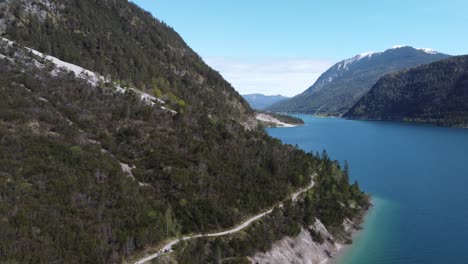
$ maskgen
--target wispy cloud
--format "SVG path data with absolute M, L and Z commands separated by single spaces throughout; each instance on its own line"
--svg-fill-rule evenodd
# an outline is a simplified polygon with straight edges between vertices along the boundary
M 292 96 L 302 92 L 314 83 L 319 76 L 333 64 L 333 61 L 318 59 L 283 59 L 250 61 L 246 61 L 216 57 L 212 57 L 204 59 L 208 64 L 216 70 L 220 72 L 226 80 L 230 82 L 238 92 L 242 94 L 255 93 L 261 93 L 269 95 L 273 95 L 280 94 L 288 96 Z

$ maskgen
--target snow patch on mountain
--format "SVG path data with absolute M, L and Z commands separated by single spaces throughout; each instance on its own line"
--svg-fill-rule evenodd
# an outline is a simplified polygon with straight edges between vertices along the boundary
M 362 59 L 366 57 L 371 57 L 375 54 L 377 54 L 377 53 L 373 51 L 371 51 L 363 53 L 357 56 L 359 56 L 359 59 Z
M 417 48 L 417 49 L 425 52 L 429 54 L 437 54 L 438 52 L 432 49 L 428 48 Z
M 430 48 L 414 48 L 416 49 L 424 52 L 428 54 L 438 54 L 438 52 Z M 412 46 L 400 45 L 396 45 L 391 48 L 393 49 L 397 49 L 406 47 L 410 47 Z
M 373 56 L 380 54 L 380 52 L 369 51 L 369 52 L 362 53 L 358 55 L 351 58 L 347 59 L 337 65 L 338 70 L 342 69 L 344 70 L 348 70 L 349 65 L 350 65 L 359 61 L 367 58 L 371 58 Z
M 315 85 L 315 91 L 321 90 L 326 84 L 330 83 L 341 76 L 345 74 L 346 70 L 347 72 L 353 64 L 361 61 L 367 59 L 369 59 L 382 54 L 382 52 L 367 51 L 369 52 L 362 53 L 351 58 L 346 59 L 336 64 L 332 67 L 333 71 L 328 71 L 318 79 Z M 416 49 L 432 55 L 438 54 L 438 52 L 432 49 L 428 48 L 416 48 Z M 403 45 L 395 45 L 390 49 L 398 49 L 407 47 L 411 46 Z

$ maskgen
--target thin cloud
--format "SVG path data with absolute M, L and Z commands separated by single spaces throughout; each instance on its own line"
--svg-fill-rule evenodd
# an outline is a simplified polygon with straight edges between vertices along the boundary
M 334 63 L 328 60 L 314 59 L 286 59 L 264 60 L 252 62 L 253 61 L 245 61 L 216 57 L 206 58 L 207 63 L 216 70 L 220 72 L 226 80 L 230 82 L 238 92 L 242 94 L 259 93 L 270 95 L 274 95 L 279 94 L 289 96 L 293 96 L 302 92 L 314 83 L 319 76 Z

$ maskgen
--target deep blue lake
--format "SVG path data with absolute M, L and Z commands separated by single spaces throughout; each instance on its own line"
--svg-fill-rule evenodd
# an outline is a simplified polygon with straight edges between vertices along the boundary
M 375 205 L 368 216 L 363 230 L 358 236 L 351 247 L 340 260 L 339 264 L 392 264 L 419 263 L 423 264 L 438 263 L 468 263 L 468 129 L 436 127 L 432 126 L 387 122 L 353 121 L 336 118 L 321 118 L 305 115 L 299 115 L 305 122 L 304 126 L 292 128 L 281 128 L 267 129 L 270 135 L 290 144 L 296 145 L 307 151 L 320 152 L 325 148 L 332 159 L 349 162 L 351 180 L 358 180 L 362 189 L 372 195 Z

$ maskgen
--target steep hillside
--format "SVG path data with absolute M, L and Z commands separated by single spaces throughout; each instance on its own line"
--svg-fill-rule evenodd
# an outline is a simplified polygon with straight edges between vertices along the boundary
M 375 53 L 371 52 L 358 55 L 352 58 L 337 63 L 320 76 L 318 80 L 312 86 L 302 93 L 288 100 L 273 105 L 267 109 L 271 111 L 279 112 L 302 113 L 324 115 L 340 115 L 344 113 L 372 87 L 380 77 L 387 73 L 431 62 L 449 57 L 450 56 L 427 49 L 417 49 L 410 47 L 397 46 L 384 52 Z
M 421 122 L 452 126 L 468 126 L 468 56 L 459 56 L 395 73 L 388 74 L 381 78 L 372 89 L 347 112 L 343 117 L 354 119 L 391 120 Z
M 344 218 L 357 215 L 359 210 L 349 208 L 360 200 L 365 206 L 364 195 L 348 184 L 347 178 L 335 164 L 328 160 L 331 171 L 322 168 L 323 157 L 311 155 L 271 138 L 260 128 L 250 107 L 219 74 L 208 67 L 183 41 L 174 31 L 134 5 L 123 0 L 10 0 L 0 2 L 0 29 L 3 36 L 15 42 L 0 40 L 0 224 L 0 263 L 120 263 L 144 250 L 160 245 L 163 241 L 185 234 L 230 228 L 247 217 L 276 204 L 295 190 L 308 184 L 314 171 L 324 183 L 321 192 L 336 195 L 337 185 L 343 192 L 339 199 L 314 202 L 314 215 L 330 219 L 326 223 L 339 229 Z M 30 48 L 36 49 L 52 56 L 46 56 Z
M 275 103 L 288 99 L 289 98 L 284 96 L 278 95 L 274 95 L 270 96 L 261 94 L 245 94 L 247 95 L 242 95 L 252 108 L 259 110 L 262 110 L 266 108 Z
M 136 6 L 125 1 L 106 0 L 90 1 L 67 0 L 63 1 L 51 0 L 28 0 L 14 1 L 8 0 L 0 5 L 2 16 L 0 23 L 0 32 L 7 38 L 29 47 L 96 72 L 125 86 L 130 86 L 159 95 L 171 100 L 178 107 L 185 107 L 184 111 L 209 113 L 213 118 L 238 119 L 247 122 L 253 120 L 250 107 L 217 72 L 208 67 L 197 54 L 192 51 L 175 31 L 163 23 L 156 20 L 149 14 Z

